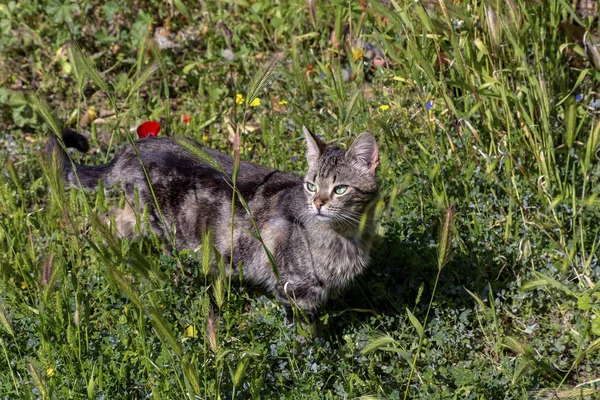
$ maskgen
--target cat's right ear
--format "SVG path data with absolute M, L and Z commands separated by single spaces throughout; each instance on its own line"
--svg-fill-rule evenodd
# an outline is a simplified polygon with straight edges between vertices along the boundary
M 321 155 L 324 148 L 325 148 L 325 144 L 305 126 L 303 126 L 303 133 L 304 133 L 307 145 L 307 151 L 306 155 L 309 166 L 315 164 Z
M 370 132 L 364 132 L 359 135 L 351 145 L 347 153 L 347 156 L 352 157 L 360 161 L 364 165 L 368 166 L 370 174 L 374 174 L 379 164 L 379 152 L 377 142 Z

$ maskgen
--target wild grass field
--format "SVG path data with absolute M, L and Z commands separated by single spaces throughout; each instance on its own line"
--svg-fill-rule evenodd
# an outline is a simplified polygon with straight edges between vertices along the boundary
M 600 73 L 594 67 L 593 47 L 599 20 L 578 12 L 577 3 L 565 0 L 449 1 L 241 0 L 221 1 L 11 0 L 0 3 L 0 211 L 0 397 L 7 399 L 232 398 L 533 399 L 591 399 L 600 397 L 600 269 L 598 262 L 600 219 L 600 123 Z M 92 152 L 72 157 L 86 164 L 101 164 L 136 138 L 136 127 L 151 119 L 160 122 L 162 136 L 184 135 L 233 155 L 236 132 L 242 159 L 302 174 L 306 167 L 301 126 L 307 125 L 328 142 L 346 146 L 360 131 L 371 130 L 380 145 L 382 198 L 371 266 L 341 297 L 322 308 L 315 333 L 305 324 L 289 324 L 277 300 L 237 282 L 206 280 L 201 252 L 169 252 L 154 238 L 129 241 L 113 236 L 99 220 L 109 208 L 123 202 L 114 191 L 82 192 L 64 187 L 41 158 L 41 149 L 58 125 L 84 132 L 91 140 Z M 373 49 L 380 49 L 385 56 L 373 60 Z

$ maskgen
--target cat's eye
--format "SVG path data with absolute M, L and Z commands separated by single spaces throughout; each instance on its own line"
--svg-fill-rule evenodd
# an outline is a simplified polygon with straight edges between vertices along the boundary
M 334 188 L 334 190 L 335 194 L 340 195 L 344 194 L 346 191 L 348 187 L 347 185 L 339 185 Z
M 306 186 L 308 191 L 312 192 L 316 192 L 317 189 L 315 185 L 309 182 L 307 182 Z

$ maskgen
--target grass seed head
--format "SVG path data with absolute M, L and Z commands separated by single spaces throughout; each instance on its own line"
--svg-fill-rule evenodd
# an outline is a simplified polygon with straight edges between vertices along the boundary
M 207 319 L 207 326 L 206 333 L 209 346 L 213 353 L 216 354 L 218 350 L 218 335 L 217 328 L 216 319 L 213 307 L 211 305 Z

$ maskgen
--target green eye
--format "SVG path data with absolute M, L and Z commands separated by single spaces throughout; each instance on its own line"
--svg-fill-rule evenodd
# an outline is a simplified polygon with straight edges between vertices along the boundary
M 345 193 L 348 187 L 347 185 L 339 185 L 334 188 L 334 192 L 338 195 L 341 195 Z
M 306 186 L 308 191 L 312 192 L 316 192 L 317 189 L 315 185 L 309 182 L 307 182 Z

